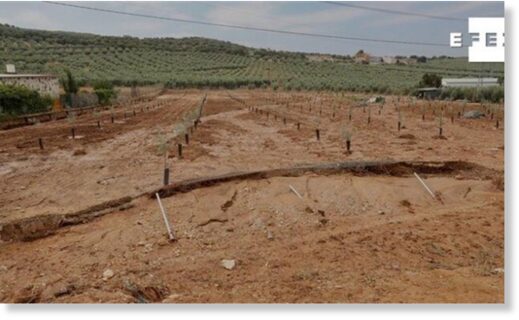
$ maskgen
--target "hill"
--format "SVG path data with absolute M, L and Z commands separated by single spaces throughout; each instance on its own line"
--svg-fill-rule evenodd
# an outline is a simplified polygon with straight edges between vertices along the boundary
M 227 42 L 197 37 L 185 38 L 145 38 L 106 36 L 80 33 L 31 30 L 0 24 L 0 65 L 13 62 L 19 72 L 64 74 L 64 70 L 70 69 L 82 84 L 108 79 L 116 85 L 139 85 L 161 83 L 176 87 L 218 87 L 233 88 L 241 86 L 258 87 L 270 85 L 291 90 L 339 90 L 385 92 L 404 92 L 417 85 L 423 74 L 429 72 L 452 77 L 475 76 L 504 76 L 503 64 L 474 65 L 468 63 L 466 58 L 438 58 L 411 65 L 364 65 L 356 64 L 347 56 L 331 56 L 325 59 L 314 59 L 316 55 L 251 48 Z

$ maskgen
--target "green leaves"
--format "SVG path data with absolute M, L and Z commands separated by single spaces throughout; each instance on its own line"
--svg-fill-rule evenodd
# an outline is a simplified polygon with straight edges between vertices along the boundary
M 422 80 L 422 75 L 427 74 L 424 84 L 438 85 L 438 77 L 446 76 L 459 77 L 495 76 L 502 78 L 504 74 L 503 64 L 487 64 L 482 68 L 469 63 L 466 58 L 434 58 L 415 65 L 399 65 L 393 64 L 361 65 L 352 63 L 351 57 L 334 55 L 324 60 L 309 54 L 249 48 L 227 42 L 200 38 L 185 38 L 181 39 L 165 38 L 141 39 L 133 37 L 109 37 L 85 34 L 28 30 L 0 25 L 0 65 L 7 62 L 15 63 L 21 73 L 55 73 L 64 76 L 62 82 L 67 92 L 74 93 L 81 84 L 94 84 L 101 79 L 116 86 L 147 85 L 161 83 L 173 88 L 262 88 L 270 85 L 280 90 L 317 90 L 384 93 L 404 93 L 415 87 Z M 485 93 L 487 100 L 497 101 L 503 97 L 501 90 Z M 111 92 L 99 92 L 105 101 Z M 27 43 L 31 43 L 31 49 L 27 50 Z
M 52 99 L 48 97 L 42 97 L 38 92 L 29 89 L 24 86 L 17 86 L 0 84 L 0 113 L 3 113 L 11 115 L 18 115 L 28 113 L 34 113 L 46 111 L 52 104 Z
M 97 96 L 100 104 L 102 105 L 106 105 L 110 103 L 111 99 L 116 97 L 117 95 L 114 89 L 114 87 L 112 83 L 108 81 L 97 81 L 94 86 L 94 92 Z
M 79 87 L 77 84 L 75 79 L 72 74 L 70 70 L 67 69 L 65 72 L 66 73 L 66 77 L 62 79 L 60 79 L 60 82 L 65 91 L 67 95 L 73 94 L 77 94 Z

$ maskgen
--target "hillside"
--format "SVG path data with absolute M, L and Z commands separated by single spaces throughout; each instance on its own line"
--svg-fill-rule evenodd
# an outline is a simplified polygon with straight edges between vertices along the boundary
M 333 56 L 333 59 L 317 60 L 306 54 L 250 48 L 228 42 L 202 38 L 151 38 L 141 39 L 129 36 L 119 37 L 67 32 L 56 32 L 24 29 L 0 24 L 0 66 L 10 62 L 16 65 L 18 72 L 47 72 L 62 75 L 65 69 L 69 68 L 82 83 L 91 83 L 97 80 L 109 80 L 118 85 L 165 83 L 177 87 L 201 87 L 205 86 L 233 88 L 240 86 L 258 87 L 270 84 L 287 89 L 340 90 L 386 92 L 405 91 L 416 85 L 425 72 L 434 72 L 444 76 L 460 77 L 465 76 L 503 76 L 503 64 L 491 64 L 479 65 L 469 64 L 465 58 L 429 59 L 427 63 L 411 65 L 356 65 L 346 56 Z

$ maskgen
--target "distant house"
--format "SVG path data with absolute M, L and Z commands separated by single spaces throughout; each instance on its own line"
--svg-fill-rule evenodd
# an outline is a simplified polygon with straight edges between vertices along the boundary
M 379 64 L 383 63 L 383 61 L 382 57 L 372 56 L 370 56 L 369 59 L 369 64 Z
M 398 60 L 394 57 L 389 56 L 386 56 L 382 57 L 382 59 L 383 63 L 388 64 L 396 64 Z
M 60 93 L 60 87 L 58 78 L 56 76 L 45 74 L 0 74 L 0 83 L 11 85 L 22 85 L 32 90 L 38 91 L 41 95 L 47 95 L 53 98 L 58 98 Z
M 413 65 L 418 63 L 418 60 L 414 58 L 406 58 L 404 59 L 400 59 L 399 58 L 398 63 L 406 65 Z
M 369 64 L 370 62 L 370 55 L 366 53 L 362 50 L 359 50 L 354 57 L 354 62 L 358 64 Z
M 15 73 L 14 65 L 6 65 L 7 73 L 3 74 L 0 74 L 0 83 L 10 85 L 21 85 L 26 87 L 32 90 L 38 91 L 41 95 L 47 95 L 55 99 L 59 97 L 60 91 L 60 87 L 59 80 L 56 76 L 48 74 L 19 74 Z
M 442 87 L 481 87 L 498 86 L 499 83 L 497 78 L 442 78 Z

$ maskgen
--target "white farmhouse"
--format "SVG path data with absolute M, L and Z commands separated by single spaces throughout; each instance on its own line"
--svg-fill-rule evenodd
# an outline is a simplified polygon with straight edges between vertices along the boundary
M 47 95 L 54 99 L 58 98 L 60 94 L 60 85 L 58 77 L 48 74 L 18 74 L 14 72 L 14 66 L 10 65 L 6 65 L 8 73 L 0 74 L 0 83 L 8 85 L 19 85 L 24 86 L 32 90 L 38 91 L 42 95 Z
M 481 87 L 498 86 L 499 83 L 497 78 L 442 78 L 442 87 Z

